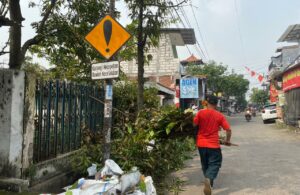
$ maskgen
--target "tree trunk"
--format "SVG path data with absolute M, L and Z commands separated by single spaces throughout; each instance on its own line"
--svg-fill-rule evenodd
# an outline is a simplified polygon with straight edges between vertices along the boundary
M 10 44 L 9 68 L 12 69 L 20 69 L 22 64 L 21 47 L 21 31 L 22 23 L 23 19 L 21 13 L 20 4 L 19 0 L 10 0 L 9 2 L 9 6 L 10 18 L 13 23 L 11 27 L 10 28 L 9 36 Z
M 138 58 L 138 94 L 137 101 L 138 111 L 141 111 L 143 107 L 144 101 L 144 95 L 143 97 L 144 91 L 144 48 L 145 46 L 143 34 L 144 33 L 143 24 L 143 17 L 144 5 L 143 1 L 142 1 L 139 8 L 138 29 L 138 54 L 137 52 Z

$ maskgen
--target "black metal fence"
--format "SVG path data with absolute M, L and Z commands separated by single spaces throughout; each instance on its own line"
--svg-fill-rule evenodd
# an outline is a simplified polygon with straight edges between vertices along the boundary
M 103 126 L 103 121 L 104 105 L 100 102 L 91 97 L 94 97 L 103 101 L 104 101 L 104 87 L 63 82 L 56 80 L 58 81 L 37 81 L 36 89 L 35 124 L 34 147 L 34 162 L 38 162 L 56 157 L 57 155 L 72 151 L 80 148 L 82 132 L 83 128 L 86 127 L 94 131 L 101 130 Z

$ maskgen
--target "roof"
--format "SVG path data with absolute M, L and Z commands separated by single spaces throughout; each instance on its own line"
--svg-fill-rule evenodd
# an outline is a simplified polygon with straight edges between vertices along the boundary
M 276 52 L 282 52 L 282 50 L 287 49 L 296 49 L 300 46 L 298 45 L 289 45 L 291 46 L 286 46 L 280 47 L 276 49 Z
M 193 53 L 191 56 L 184 60 L 183 61 L 189 62 L 193 62 L 202 61 L 202 59 L 198 59 Z
M 196 44 L 196 39 L 194 29 L 190 28 L 165 28 L 161 30 L 164 33 L 166 33 L 170 35 L 170 37 L 172 45 L 181 46 L 187 45 L 192 44 L 190 45 Z
M 294 25 L 290 25 L 279 39 L 278 42 L 298 42 L 300 39 L 300 24 L 296 24 Z
M 174 96 L 175 94 L 175 89 L 172 89 L 163 85 L 160 83 L 155 82 L 151 81 L 146 81 L 148 82 L 145 82 L 144 86 L 147 87 L 153 87 L 155 88 L 160 92 L 164 94 L 166 94 Z
M 171 89 L 169 90 L 174 90 L 173 86 L 174 82 L 172 78 L 170 77 L 172 76 L 160 76 L 158 81 L 158 85 L 159 84 L 165 87 Z
M 203 64 L 204 64 L 202 60 L 203 59 L 199 59 L 195 56 L 194 55 L 193 53 L 191 56 L 186 59 L 181 61 L 180 63 L 184 65 L 188 64 L 188 63 Z

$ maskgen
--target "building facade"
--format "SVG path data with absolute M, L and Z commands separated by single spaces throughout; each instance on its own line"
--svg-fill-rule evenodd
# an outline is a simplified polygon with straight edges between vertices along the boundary
M 157 47 L 150 47 L 145 55 L 149 60 L 145 63 L 144 68 L 145 87 L 149 86 L 156 87 L 159 91 L 159 96 L 160 94 L 162 104 L 169 104 L 174 101 L 175 93 L 175 85 L 176 79 L 180 79 L 180 61 L 177 54 L 176 46 L 183 46 L 196 43 L 194 31 L 193 29 L 175 29 L 171 28 L 169 29 L 163 29 L 160 37 L 159 42 Z M 124 61 L 120 63 L 122 71 L 131 79 L 137 79 L 138 69 L 137 63 L 136 59 L 131 61 Z

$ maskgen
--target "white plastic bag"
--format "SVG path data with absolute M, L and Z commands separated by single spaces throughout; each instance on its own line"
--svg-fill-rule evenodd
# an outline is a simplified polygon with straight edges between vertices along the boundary
M 135 172 L 128 173 L 121 176 L 120 180 L 121 184 L 121 192 L 122 194 L 126 192 L 130 189 L 136 186 L 140 181 L 141 173 L 139 171 L 135 171 Z
M 147 151 L 149 152 L 153 150 L 153 146 L 150 145 L 155 145 L 155 140 L 150 140 L 149 144 L 152 144 L 147 146 Z
M 97 165 L 96 164 L 92 164 L 92 166 L 87 169 L 88 173 L 88 176 L 94 176 L 97 172 Z
M 153 184 L 153 181 L 151 176 L 147 176 L 144 181 L 146 185 L 146 195 L 156 195 L 156 190 Z
M 122 175 L 123 173 L 122 169 L 120 168 L 118 164 L 116 164 L 113 160 L 109 159 L 105 161 L 105 165 L 101 172 L 101 177 L 105 176 L 106 175 Z

